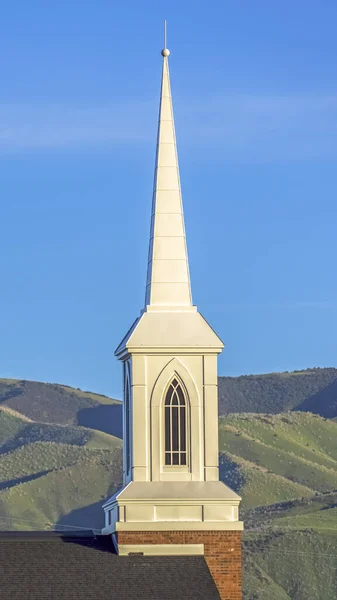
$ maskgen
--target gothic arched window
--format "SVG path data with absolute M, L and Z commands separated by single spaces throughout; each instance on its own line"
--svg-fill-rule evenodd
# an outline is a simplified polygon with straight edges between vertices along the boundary
M 171 383 L 167 391 L 165 398 L 165 465 L 181 465 L 185 466 L 187 463 L 187 413 L 187 405 L 185 396 L 181 386 L 175 377 Z

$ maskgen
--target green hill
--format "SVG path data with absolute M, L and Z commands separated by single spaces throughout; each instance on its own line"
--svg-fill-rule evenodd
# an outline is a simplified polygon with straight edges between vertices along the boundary
M 112 436 L 100 431 L 94 430 L 80 426 L 67 426 L 55 424 L 33 422 L 18 413 L 14 414 L 0 408 L 0 453 L 4 453 L 19 447 L 36 442 L 55 442 L 65 444 L 71 444 L 96 448 L 102 448 L 112 447 L 119 438 Z
M 221 417 L 219 421 L 219 439 L 221 474 L 226 483 L 238 491 L 243 497 L 242 506 L 245 508 L 313 495 L 316 492 L 323 492 L 337 488 L 337 423 L 309 413 L 294 413 L 279 415 L 264 415 L 240 414 Z
M 337 418 L 337 368 L 314 368 L 301 371 L 232 377 L 219 377 L 219 415 L 243 412 L 277 414 L 291 410 L 311 412 L 329 418 Z M 16 411 L 34 421 L 72 425 L 81 425 L 122 437 L 122 423 L 121 402 L 108 397 L 63 385 L 11 379 L 0 379 L 0 405 Z
M 244 600 L 335 600 L 337 580 L 337 422 L 308 413 L 294 412 L 279 415 L 251 414 L 235 414 L 220 418 L 219 425 L 221 477 L 228 484 L 243 496 L 241 515 L 245 522 L 244 545 Z
M 11 409 L 36 422 L 51 423 L 66 425 L 79 425 L 102 431 L 118 437 L 122 437 L 122 405 L 120 401 L 100 395 L 63 385 L 30 381 L 9 379 L 0 379 L 0 407 Z
M 103 526 L 102 500 L 121 485 L 122 477 L 121 440 L 103 432 L 77 426 L 35 423 L 7 409 L 1 409 L 0 417 L 0 529 L 44 529 L 58 524 L 64 527 L 91 527 L 99 529 Z
M 266 508 L 254 509 L 246 513 L 246 530 L 244 536 L 244 599 L 249 600 L 286 600 L 334 600 L 336 596 L 337 544 L 337 491 L 320 494 L 313 498 L 280 504 Z
M 219 387 L 219 414 L 250 412 L 248 413 L 264 413 L 275 414 L 295 410 L 308 411 L 328 418 L 337 417 L 337 368 L 315 368 L 301 371 L 255 375 L 249 375 L 237 377 L 219 377 L 218 383 Z
M 311 369 L 300 372 L 219 379 L 220 412 L 225 413 L 219 418 L 220 478 L 243 496 L 241 515 L 245 521 L 244 546 L 244 600 L 335 600 L 337 560 L 337 450 L 336 369 Z M 90 528 L 99 529 L 103 526 L 101 502 L 120 486 L 122 477 L 121 434 L 121 403 L 116 400 L 58 385 L 0 379 L 0 529 Z
M 321 532 L 311 528 L 310 530 L 301 531 L 293 530 L 256 536 L 252 536 L 248 540 L 248 534 L 245 535 L 243 572 L 244 576 L 244 600 L 335 600 L 336 596 L 337 542 L 337 532 Z
M 103 525 L 103 519 L 102 502 L 121 485 L 121 453 L 109 450 L 91 450 L 72 453 L 62 452 L 53 447 L 50 457 L 44 456 L 44 462 L 53 467 L 48 471 L 40 471 L 37 477 L 31 477 L 17 483 L 2 490 L 0 494 L 0 504 L 1 514 L 5 516 L 1 521 L 0 527 L 4 529 L 25 529 L 30 530 L 54 528 L 56 524 L 72 527 L 100 529 Z M 67 466 L 60 467 L 59 462 L 63 457 Z M 38 468 L 35 461 L 32 466 L 34 470 Z M 6 462 L 10 462 L 10 456 Z

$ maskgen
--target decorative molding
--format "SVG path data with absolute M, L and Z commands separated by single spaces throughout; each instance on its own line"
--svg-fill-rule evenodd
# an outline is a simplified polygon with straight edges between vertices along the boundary
M 175 357 L 170 360 L 161 371 L 155 382 L 151 394 L 151 398 L 150 402 L 152 407 L 160 406 L 164 397 L 164 393 L 172 378 L 176 375 L 180 381 L 181 384 L 185 387 L 191 408 L 193 405 L 200 406 L 200 400 L 197 386 L 190 372 L 186 367 L 179 359 Z
M 143 346 L 133 346 L 127 349 L 124 354 L 119 355 L 118 358 L 125 360 L 133 354 L 152 355 L 170 355 L 174 354 L 182 356 L 185 355 L 209 355 L 217 355 L 221 353 L 223 348 L 222 346 L 217 347 L 211 346 L 168 346 L 170 345 L 162 346 Z
M 142 553 L 143 555 L 154 556 L 176 556 L 199 555 L 204 555 L 204 544 L 118 544 L 118 554 L 122 556 L 126 556 L 132 553 Z
M 224 521 L 222 522 L 218 521 L 214 522 L 210 521 L 206 522 L 194 521 L 170 521 L 160 522 L 117 522 L 116 524 L 115 531 L 159 531 L 241 531 L 244 529 L 244 525 L 242 521 Z

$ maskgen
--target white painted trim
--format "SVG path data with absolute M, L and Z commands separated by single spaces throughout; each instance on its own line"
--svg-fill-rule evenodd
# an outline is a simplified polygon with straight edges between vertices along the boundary
M 160 429 L 160 467 L 160 479 L 171 480 L 169 479 L 176 480 L 175 475 L 187 474 L 187 477 L 190 478 L 191 464 L 191 408 L 189 395 L 185 384 L 180 375 L 175 370 L 171 378 L 167 383 L 163 391 L 161 402 L 159 406 L 160 413 L 159 417 Z M 165 414 L 166 416 L 165 404 L 166 396 L 173 379 L 176 379 L 180 385 L 185 399 L 185 414 L 186 456 L 186 465 L 165 465 Z M 186 480 L 186 475 L 181 478 Z M 178 419 L 180 419 L 180 410 Z M 173 362 L 171 361 L 167 366 Z
M 164 407 L 163 405 L 167 389 L 173 378 L 177 378 L 183 389 L 187 403 L 187 464 L 182 474 L 180 468 L 178 471 L 180 480 L 189 481 L 194 477 L 196 480 L 200 480 L 200 474 L 204 466 L 200 464 L 200 457 L 197 452 L 193 453 L 192 442 L 192 429 L 194 432 L 194 444 L 198 449 L 201 443 L 200 432 L 200 393 L 194 378 L 187 367 L 176 357 L 170 359 L 160 372 L 152 389 L 150 401 L 152 426 L 151 430 L 152 448 L 152 480 L 170 481 L 175 470 L 173 466 L 170 469 L 170 474 L 164 469 L 165 465 L 164 458 Z
M 165 522 L 155 521 L 149 522 L 116 522 L 116 531 L 222 531 L 243 531 L 244 525 L 242 521 L 210 521 L 206 522 L 196 521 L 167 521 Z M 108 531 L 109 533 L 113 531 Z
M 196 305 L 178 306 L 152 305 L 148 305 L 141 311 L 141 315 L 144 312 L 164 312 L 164 313 L 169 311 L 170 312 L 198 312 L 197 306 Z
M 179 381 L 183 388 L 191 406 L 199 407 L 200 405 L 199 391 L 194 378 L 184 364 L 176 357 L 170 359 L 168 363 L 163 367 L 156 380 L 153 388 L 151 392 L 150 402 L 152 407 L 161 407 L 166 392 L 173 378 L 176 377 Z
M 204 544 L 138 544 L 140 545 L 132 544 L 118 544 L 118 554 L 122 556 L 130 555 L 128 553 L 142 553 L 148 556 L 166 556 L 203 555 L 204 553 Z
M 125 500 L 123 498 L 119 500 L 118 504 L 119 506 L 131 504 L 171 505 L 171 506 L 198 505 L 202 504 L 205 505 L 218 505 L 220 504 L 224 506 L 239 506 L 241 499 L 233 499 L 213 498 L 209 499 L 197 498 L 192 498 L 182 499 L 178 497 L 175 499 L 170 498 L 156 499 L 155 496 L 149 499 L 145 498 L 135 498 L 133 499 L 129 498 Z M 107 502 L 103 507 L 108 510 L 114 507 L 118 499 L 113 501 L 111 503 Z
M 141 346 L 133 346 L 129 345 L 126 350 L 127 356 L 132 354 L 155 355 L 167 355 L 171 356 L 175 354 L 183 356 L 184 355 L 196 355 L 207 354 L 216 355 L 221 353 L 223 348 L 222 346 L 212 346 L 204 347 L 200 346 L 196 347 L 191 346 L 181 347 L 173 346 L 157 347 L 153 346 L 149 347 Z M 125 359 L 123 355 L 117 357 Z

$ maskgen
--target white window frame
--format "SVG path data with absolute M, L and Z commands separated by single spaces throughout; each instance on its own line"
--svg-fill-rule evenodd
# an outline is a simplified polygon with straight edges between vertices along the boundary
M 183 473 L 190 473 L 191 458 L 190 456 L 191 448 L 191 439 L 190 441 L 191 431 L 190 425 L 191 417 L 191 411 L 189 397 L 185 386 L 179 376 L 174 372 L 164 390 L 162 399 L 161 420 L 162 437 L 161 450 L 161 468 L 162 472 L 170 473 L 170 472 L 175 471 Z M 166 402 L 166 397 L 170 387 L 174 380 L 176 380 L 182 391 L 185 401 L 185 426 L 186 430 L 185 434 L 186 438 L 186 465 L 176 464 L 166 465 L 166 448 L 165 444 L 166 420 L 165 414 Z

